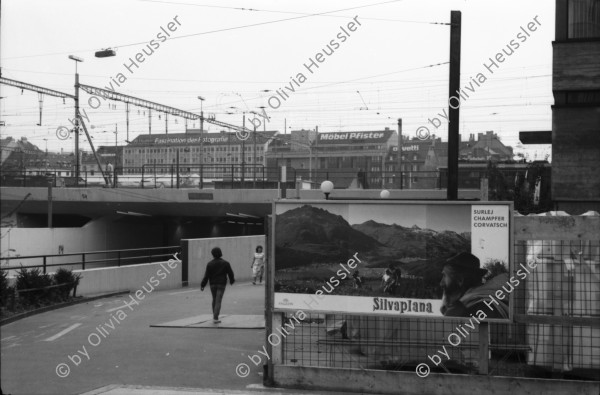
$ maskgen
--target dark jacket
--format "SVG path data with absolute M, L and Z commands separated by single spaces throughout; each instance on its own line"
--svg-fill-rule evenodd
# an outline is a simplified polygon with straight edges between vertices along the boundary
M 201 287 L 204 288 L 209 281 L 211 285 L 221 285 L 225 286 L 227 282 L 227 277 L 229 277 L 230 284 L 233 284 L 235 281 L 233 272 L 231 268 L 230 263 L 220 258 L 215 258 L 208 263 L 206 269 L 205 275 L 201 283 Z

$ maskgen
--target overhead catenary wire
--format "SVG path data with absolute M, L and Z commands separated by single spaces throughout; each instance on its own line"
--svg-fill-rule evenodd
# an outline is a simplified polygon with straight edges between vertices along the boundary
M 231 27 L 212 30 L 173 37 L 170 38 L 171 41 L 181 39 L 223 32 L 267 25 L 294 20 L 317 16 L 339 12 L 376 6 L 386 4 L 399 2 L 404 0 L 390 0 L 386 1 L 365 5 L 340 9 L 318 13 L 308 14 L 287 18 L 269 21 Z M 29 58 L 34 57 L 60 55 L 93 51 L 96 49 L 85 49 L 66 52 L 60 52 L 34 55 L 30 55 L 2 58 L 3 60 Z M 140 42 L 130 43 L 113 46 L 113 49 L 123 48 L 133 46 L 144 44 L 148 44 L 146 40 Z
M 182 5 L 211 8 L 228 9 L 241 11 L 260 12 L 270 13 L 289 14 L 313 16 L 331 17 L 340 18 L 351 18 L 353 16 L 324 14 L 317 14 L 317 15 L 308 13 L 300 12 L 273 10 L 239 7 L 233 7 L 210 5 L 189 3 L 161 0 L 139 0 L 137 1 L 163 4 Z M 426 24 L 437 25 L 449 25 L 449 23 L 445 22 L 420 21 L 383 18 L 361 17 L 361 19 L 368 20 L 384 21 L 406 23 Z

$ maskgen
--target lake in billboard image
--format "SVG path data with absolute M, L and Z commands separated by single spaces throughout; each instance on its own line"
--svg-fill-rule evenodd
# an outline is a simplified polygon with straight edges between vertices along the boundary
M 275 202 L 275 220 L 273 242 L 275 252 L 274 309 L 355 313 L 394 316 L 458 317 L 485 319 L 508 319 L 510 295 L 518 279 L 509 276 L 511 206 L 504 202 L 384 202 L 362 201 L 292 202 Z

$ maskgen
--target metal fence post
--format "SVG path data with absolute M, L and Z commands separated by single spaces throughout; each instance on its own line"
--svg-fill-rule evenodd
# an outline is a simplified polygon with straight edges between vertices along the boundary
M 45 254 L 43 257 L 43 273 L 46 274 L 47 257 Z
M 82 253 L 82 270 L 85 270 L 85 253 Z
M 489 327 L 487 322 L 481 322 L 479 326 L 479 375 L 488 375 L 489 357 Z

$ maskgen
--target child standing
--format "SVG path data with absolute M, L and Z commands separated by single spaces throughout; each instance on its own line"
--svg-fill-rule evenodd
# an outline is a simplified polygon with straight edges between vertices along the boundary
M 255 251 L 253 260 L 251 265 L 253 278 L 253 285 L 256 285 L 257 277 L 259 280 L 261 284 L 262 282 L 263 275 L 265 260 L 265 256 L 262 246 L 257 246 Z

